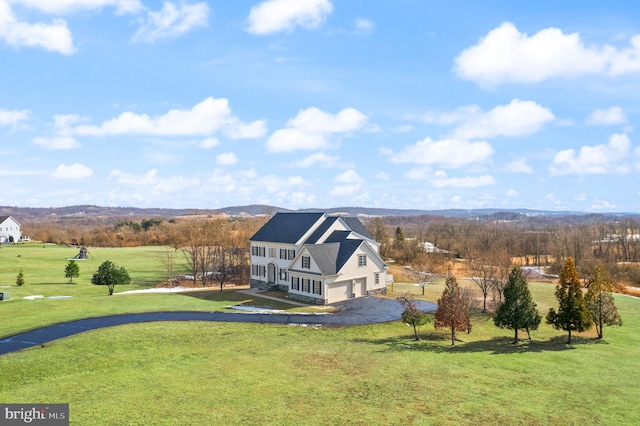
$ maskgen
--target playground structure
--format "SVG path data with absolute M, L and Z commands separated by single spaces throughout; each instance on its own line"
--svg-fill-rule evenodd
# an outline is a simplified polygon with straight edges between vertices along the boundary
M 74 257 L 68 260 L 84 260 L 88 259 L 88 251 L 86 247 L 81 247 L 79 253 Z

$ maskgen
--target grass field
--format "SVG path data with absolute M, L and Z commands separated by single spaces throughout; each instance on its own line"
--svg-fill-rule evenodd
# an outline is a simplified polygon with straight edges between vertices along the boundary
M 130 285 L 115 287 L 115 292 L 149 288 L 166 279 L 160 256 L 166 249 L 162 247 L 110 248 L 93 248 L 89 250 L 91 259 L 78 262 L 80 269 L 80 277 L 73 280 L 74 284 L 68 284 L 69 280 L 64 277 L 64 269 L 67 262 L 66 258 L 76 256 L 78 249 L 53 245 L 26 245 L 22 246 L 3 246 L 0 250 L 0 287 L 0 291 L 8 291 L 12 299 L 0 303 L 0 313 L 10 321 L 0 321 L 0 337 L 50 324 L 82 318 L 134 312 L 197 310 L 210 311 L 221 310 L 230 305 L 243 304 L 264 308 L 300 311 L 305 309 L 292 305 L 256 298 L 233 291 L 226 291 L 222 294 L 216 291 L 208 291 L 198 294 L 190 293 L 190 298 L 179 294 L 133 294 L 108 296 L 107 287 L 90 284 L 91 276 L 102 262 L 110 260 L 126 268 L 133 280 Z M 32 295 L 55 296 L 74 296 L 69 299 L 50 299 L 24 300 L 23 297 Z M 16 276 L 22 268 L 26 284 L 20 287 L 15 286 Z
M 472 334 L 460 334 L 461 341 L 452 349 L 446 331 L 435 331 L 430 324 L 421 329 L 421 342 L 411 340 L 412 330 L 399 322 L 349 327 L 301 327 L 254 324 L 200 323 L 153 323 L 128 325 L 84 333 L 40 347 L 0 356 L 0 402 L 69 402 L 72 425 L 162 425 L 265 424 L 282 425 L 509 424 L 603 424 L 640 424 L 638 372 L 640 368 L 640 300 L 618 295 L 616 300 L 625 325 L 605 329 L 605 340 L 595 341 L 592 333 L 579 334 L 571 346 L 565 345 L 566 335 L 546 325 L 532 333 L 533 341 L 512 346 L 512 332 L 495 328 L 489 316 L 477 314 Z M 38 318 L 25 323 L 48 322 L 47 312 L 58 302 L 76 315 L 110 309 L 131 310 L 180 305 L 185 309 L 224 302 L 176 295 L 106 296 L 106 288 L 104 294 L 78 291 L 78 298 L 64 300 L 14 301 L 0 304 L 4 329 L 14 328 L 15 314 Z M 554 302 L 553 284 L 531 283 L 532 293 L 543 315 Z M 427 288 L 425 297 L 432 301 L 440 295 L 442 283 Z M 408 284 L 394 284 L 394 291 L 420 293 L 422 289 Z M 7 274 L 15 279 L 14 273 L 1 270 L 0 285 L 4 284 Z M 110 258 L 133 272 L 124 255 L 121 261 Z M 0 250 L 0 268 L 4 268 L 4 248 Z M 51 270 L 63 271 L 64 262 Z

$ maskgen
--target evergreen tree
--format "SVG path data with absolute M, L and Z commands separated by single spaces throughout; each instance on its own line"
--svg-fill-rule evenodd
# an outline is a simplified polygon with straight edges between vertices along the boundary
M 520 267 L 514 266 L 508 277 L 507 283 L 504 289 L 504 302 L 499 306 L 493 319 L 494 323 L 497 327 L 510 329 L 515 331 L 514 343 L 518 343 L 518 329 L 531 330 L 536 330 L 541 322 L 541 317 L 532 298 L 525 278 Z
M 398 226 L 395 231 L 394 238 L 394 246 L 395 248 L 399 248 L 403 247 L 405 238 L 404 234 L 401 228 Z
M 107 285 L 108 287 L 109 295 L 112 295 L 114 291 L 114 286 L 117 284 L 130 284 L 131 279 L 128 273 L 124 267 L 119 267 L 112 262 L 107 260 L 100 265 L 96 274 L 92 276 L 91 283 L 98 285 Z
M 65 277 L 70 279 L 69 283 L 71 284 L 74 277 L 79 277 L 80 272 L 79 265 L 73 260 L 69 260 L 65 268 Z
M 456 335 L 456 331 L 469 331 L 471 327 L 469 312 L 467 305 L 462 297 L 460 288 L 455 277 L 451 275 L 446 278 L 445 284 L 445 288 L 438 302 L 438 307 L 435 316 L 434 325 L 436 329 L 447 328 L 451 330 L 451 338 L 452 346 L 455 345 Z
M 555 295 L 559 303 L 558 311 L 551 307 L 546 317 L 546 321 L 556 329 L 561 329 L 568 332 L 568 339 L 567 344 L 571 344 L 572 331 L 582 332 L 591 327 L 592 323 L 591 316 L 585 302 L 578 275 L 572 257 L 568 257 L 564 265 L 560 274 L 559 283 L 556 287 Z
M 588 309 L 594 322 L 599 339 L 603 339 L 603 326 L 621 325 L 622 321 L 619 315 L 612 296 L 613 286 L 608 272 L 606 268 L 603 264 L 598 264 L 594 270 L 594 276 L 585 297 L 585 302 Z
M 21 286 L 25 284 L 24 275 L 22 269 L 21 269 L 18 274 L 16 278 L 16 284 L 17 286 Z

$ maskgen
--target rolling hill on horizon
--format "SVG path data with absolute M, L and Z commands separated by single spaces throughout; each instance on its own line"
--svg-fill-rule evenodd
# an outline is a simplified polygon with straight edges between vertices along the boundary
M 40 208 L 28 207 L 0 206 L 0 215 L 12 216 L 18 220 L 30 220 L 46 218 L 100 217 L 147 216 L 159 216 L 169 218 L 173 217 L 226 215 L 236 217 L 247 217 L 274 214 L 278 212 L 304 212 L 323 211 L 333 214 L 339 214 L 362 217 L 423 216 L 423 215 L 456 218 L 496 220 L 516 220 L 520 218 L 542 217 L 557 218 L 577 216 L 591 218 L 595 221 L 600 220 L 610 220 L 623 217 L 640 217 L 640 213 L 594 213 L 574 211 L 549 211 L 545 210 L 485 208 L 481 209 L 448 209 L 432 210 L 410 209 L 393 209 L 350 206 L 346 207 L 290 209 L 275 206 L 257 205 L 230 206 L 214 209 L 179 209 L 159 208 L 113 207 L 89 205 L 77 205 L 61 207 Z

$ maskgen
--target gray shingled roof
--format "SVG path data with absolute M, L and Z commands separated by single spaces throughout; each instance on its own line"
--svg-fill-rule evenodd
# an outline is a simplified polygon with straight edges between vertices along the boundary
M 297 243 L 300 239 L 325 213 L 320 212 L 316 213 L 278 212 L 259 230 L 250 239 L 250 241 L 258 241 L 293 244 Z
M 310 255 L 317 264 L 323 275 L 334 275 L 339 272 L 344 265 L 363 242 L 361 239 L 347 239 L 351 231 L 334 231 L 327 239 L 325 243 L 305 246 L 308 250 Z
M 16 219 L 11 216 L 0 216 L 0 223 L 2 223 L 11 217 L 19 226 L 20 224 Z
M 326 218 L 313 234 L 305 241 L 305 244 L 313 244 L 317 243 L 318 239 L 328 230 L 330 226 L 338 220 L 338 216 L 332 216 Z
M 337 273 L 336 262 L 340 247 L 340 243 L 324 243 L 326 244 L 312 245 L 307 245 L 306 247 L 310 256 L 314 259 L 314 261 L 321 271 L 322 275 L 327 276 L 334 275 Z
M 359 234 L 365 237 L 373 240 L 374 238 L 368 231 L 362 222 L 358 218 L 354 217 L 342 217 L 342 218 L 350 229 Z

